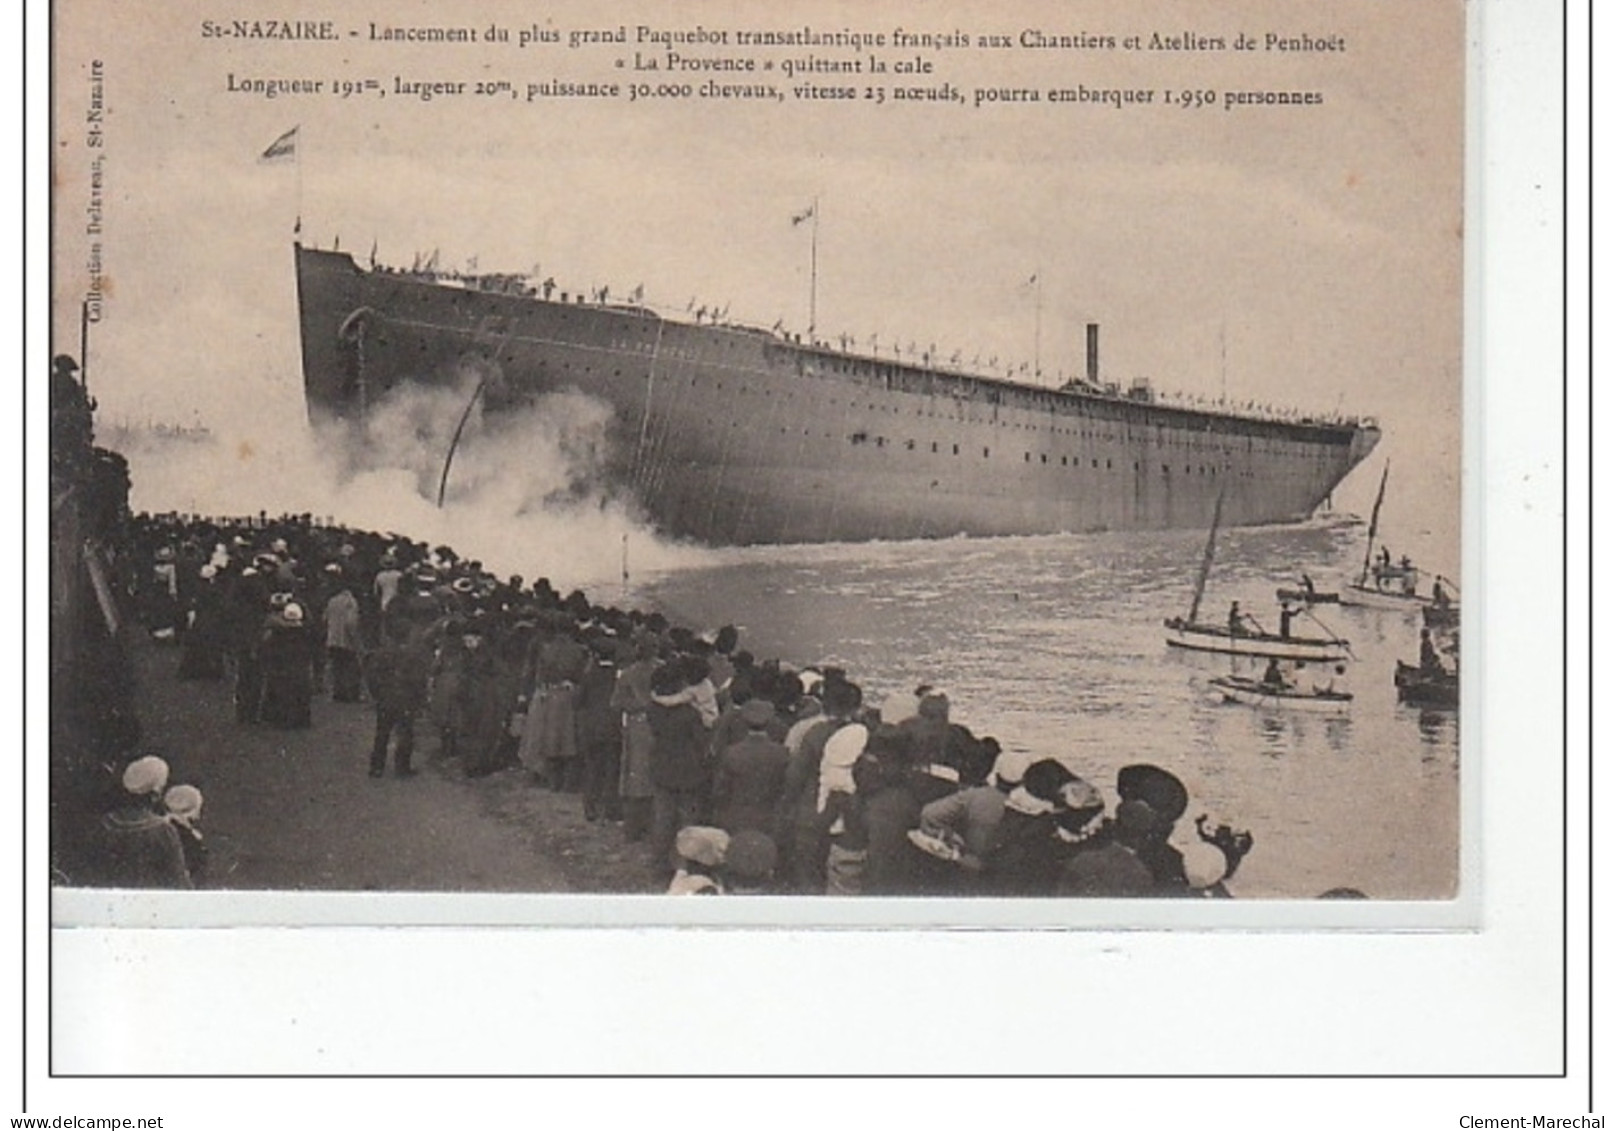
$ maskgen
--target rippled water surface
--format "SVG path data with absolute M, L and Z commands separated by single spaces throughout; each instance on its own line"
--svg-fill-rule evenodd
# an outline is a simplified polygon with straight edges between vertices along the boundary
M 924 680 L 947 688 L 958 719 L 1012 747 L 1058 756 L 1102 787 L 1128 762 L 1153 760 L 1181 775 L 1193 795 L 1187 819 L 1202 811 L 1253 831 L 1257 844 L 1231 885 L 1241 898 L 1311 898 L 1334 886 L 1354 886 L 1377 898 L 1444 899 L 1457 893 L 1459 830 L 1459 738 L 1456 712 L 1422 711 L 1396 703 L 1394 661 L 1418 659 L 1417 616 L 1325 606 L 1317 614 L 1354 649 L 1345 684 L 1357 698 L 1342 718 L 1219 703 L 1205 683 L 1237 661 L 1167 648 L 1161 621 L 1186 613 L 1205 536 L 1191 531 L 876 544 L 753 548 L 721 552 L 710 565 L 634 580 L 624 596 L 696 627 L 733 622 L 743 628 L 742 645 L 761 657 L 843 664 L 874 701 Z M 1219 621 L 1232 600 L 1276 628 L 1276 586 L 1294 584 L 1303 569 L 1325 590 L 1354 574 L 1363 551 L 1363 530 L 1355 525 L 1316 525 L 1223 531 L 1201 616 Z M 1296 633 L 1315 626 L 1300 617 Z

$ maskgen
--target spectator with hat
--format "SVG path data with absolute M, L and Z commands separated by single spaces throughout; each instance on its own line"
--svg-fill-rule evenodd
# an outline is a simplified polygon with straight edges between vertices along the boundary
M 189 888 L 193 886 L 179 835 L 161 807 L 169 776 L 167 761 L 151 754 L 130 761 L 121 774 L 124 796 L 121 805 L 104 816 L 101 823 L 105 882 L 110 886 L 129 888 Z
M 462 772 L 468 777 L 483 777 L 507 766 L 504 743 L 511 683 L 502 669 L 502 662 L 489 638 L 485 618 L 474 616 L 459 627 L 458 650 L 460 657 L 457 699 L 452 713 L 454 730 L 453 741 L 461 760 Z
M 196 570 L 196 584 L 189 589 L 186 599 L 187 610 L 184 617 L 187 627 L 182 640 L 182 651 L 178 674 L 181 679 L 216 680 L 223 678 L 225 649 L 224 598 L 218 575 L 219 568 L 210 562 Z
M 621 820 L 622 812 L 619 790 L 623 738 L 621 712 L 612 705 L 617 683 L 618 639 L 595 629 L 587 639 L 588 656 L 577 688 L 575 708 L 575 730 L 580 759 L 584 814 L 587 821 Z
M 1135 797 L 1119 802 L 1115 816 L 1107 825 L 1107 835 L 1096 839 L 1092 845 L 1070 854 L 1061 866 L 1056 883 L 1056 893 L 1062 896 L 1093 898 L 1135 898 L 1160 894 L 1155 878 L 1141 854 L 1159 818 L 1149 804 Z
M 648 721 L 652 735 L 650 767 L 654 789 L 651 843 L 654 861 L 671 861 L 676 831 L 699 822 L 708 784 L 708 736 L 697 708 L 689 701 L 687 673 L 679 664 L 665 664 L 653 674 Z
M 206 879 L 208 853 L 199 824 L 203 803 L 203 796 L 200 790 L 188 784 L 170 786 L 163 796 L 165 816 L 178 835 L 188 875 L 193 887 L 202 887 Z
M 313 649 L 301 605 L 294 601 L 287 601 L 268 619 L 260 647 L 264 689 L 261 720 L 268 725 L 280 728 L 305 728 L 312 725 L 311 704 L 313 684 Z
M 407 622 L 399 618 L 386 621 L 384 644 L 369 657 L 366 674 L 376 717 L 375 734 L 369 761 L 369 775 L 375 779 L 383 776 L 394 734 L 397 740 L 393 754 L 396 774 L 401 777 L 413 776 L 412 760 L 415 719 L 426 703 L 431 657 L 413 636 Z
M 751 698 L 739 707 L 738 716 L 745 729 L 744 737 L 721 750 L 716 761 L 712 795 L 714 824 L 734 834 L 744 830 L 773 833 L 789 756 L 784 746 L 768 734 L 776 721 L 776 710 L 768 699 Z
M 1151 872 L 1158 894 L 1183 895 L 1189 888 L 1181 852 L 1169 843 L 1175 823 L 1184 813 L 1188 804 L 1188 792 L 1182 781 L 1169 771 L 1152 764 L 1134 764 L 1122 767 L 1117 776 L 1117 793 L 1121 801 L 1137 800 L 1147 805 L 1147 814 L 1153 818 L 1147 828 L 1133 830 L 1132 847 Z M 1142 812 L 1137 815 L 1140 820 L 1146 813 Z
M 576 639 L 576 622 L 570 612 L 553 611 L 543 618 L 529 664 L 531 675 L 528 712 L 524 722 L 519 756 L 536 780 L 545 782 L 554 792 L 577 792 L 582 777 L 578 760 L 575 711 L 577 687 L 589 660 L 587 650 Z M 669 844 L 674 833 L 667 833 Z
M 651 682 L 655 668 L 656 646 L 654 637 L 645 634 L 632 644 L 632 661 L 618 671 L 611 700 L 612 707 L 620 712 L 622 730 L 621 765 L 619 784 L 625 838 L 630 842 L 642 840 L 650 830 L 654 792 L 651 770 L 651 756 L 653 737 L 648 720 L 651 703 Z
M 1002 896 L 1047 896 L 1053 894 L 1056 870 L 1060 860 L 1055 834 L 1057 812 L 1065 805 L 1066 787 L 1082 780 L 1058 760 L 1043 758 L 1032 762 L 1025 771 L 1022 782 L 1007 794 L 1004 812 L 993 837 L 983 876 L 990 894 Z
M 720 877 L 730 842 L 729 834 L 722 829 L 705 826 L 687 826 L 678 830 L 672 845 L 679 861 L 667 891 L 671 895 L 724 895 L 724 888 Z
M 363 639 L 359 603 L 350 582 L 342 579 L 340 567 L 334 567 L 338 580 L 334 591 L 325 605 L 326 647 L 331 675 L 331 696 L 334 702 L 351 703 L 358 702 L 361 696 Z
M 812 684 L 819 694 L 823 713 L 804 733 L 787 766 L 781 802 L 780 834 L 776 842 L 784 847 L 786 872 L 796 892 L 817 894 L 825 890 L 828 849 L 828 824 L 823 818 L 828 791 L 822 788 L 821 779 L 827 744 L 836 733 L 850 725 L 862 707 L 862 691 L 858 685 L 840 677 L 833 679 L 826 677 Z M 851 759 L 845 765 L 845 780 L 850 784 Z
M 957 865 L 958 873 L 954 878 L 954 890 L 961 892 L 981 890 L 981 876 L 1010 792 L 1020 785 L 1032 756 L 1022 751 L 1003 751 L 998 754 L 986 781 L 972 785 L 922 806 L 917 833 L 935 844 L 953 848 L 941 854 Z M 922 848 L 927 851 L 937 851 L 936 847 Z

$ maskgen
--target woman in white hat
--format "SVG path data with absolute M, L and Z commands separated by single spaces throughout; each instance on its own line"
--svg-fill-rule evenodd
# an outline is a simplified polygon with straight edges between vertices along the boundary
M 182 679 L 217 680 L 223 678 L 225 652 L 223 590 L 218 580 L 218 567 L 210 562 L 198 570 L 196 583 L 190 587 L 185 616 L 188 626 L 182 638 L 182 652 L 177 675 Z
M 202 887 L 207 871 L 207 850 L 199 824 L 203 803 L 203 793 L 193 785 L 182 784 L 169 787 L 163 795 L 163 805 L 166 818 L 178 834 L 186 867 L 193 886 Z
M 302 606 L 294 601 L 288 601 L 268 618 L 259 653 L 263 671 L 262 721 L 271 726 L 282 728 L 301 728 L 311 726 L 311 704 L 313 684 L 313 646 Z
M 149 755 L 131 761 L 120 774 L 125 795 L 121 805 L 101 819 L 103 879 L 109 886 L 124 888 L 189 888 L 193 886 L 178 834 L 160 807 L 169 776 L 169 765 L 160 757 Z

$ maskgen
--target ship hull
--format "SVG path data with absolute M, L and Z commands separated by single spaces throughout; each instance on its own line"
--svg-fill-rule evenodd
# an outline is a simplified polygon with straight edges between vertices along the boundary
M 449 386 L 488 379 L 484 404 L 491 411 L 515 410 L 547 394 L 576 391 L 610 405 L 605 478 L 666 533 L 712 544 L 782 543 L 1203 527 L 1220 488 L 1225 494 L 1224 521 L 1235 526 L 1304 520 L 1378 441 L 1374 428 L 1247 419 L 1095 395 L 1065 393 L 796 343 L 765 331 L 673 321 L 639 309 L 478 290 L 409 273 L 360 268 L 346 253 L 296 248 L 305 393 L 310 413 L 359 423 L 401 385 Z

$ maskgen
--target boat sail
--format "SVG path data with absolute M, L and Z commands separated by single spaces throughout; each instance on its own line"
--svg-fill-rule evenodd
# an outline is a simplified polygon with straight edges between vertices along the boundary
M 1238 656 L 1331 662 L 1347 659 L 1350 654 L 1349 642 L 1337 637 L 1297 637 L 1287 633 L 1271 634 L 1253 626 L 1234 606 L 1225 625 L 1199 621 L 1199 613 L 1213 560 L 1222 513 L 1223 492 L 1219 491 L 1214 508 L 1212 522 L 1196 579 L 1194 593 L 1186 618 L 1170 618 L 1165 621 L 1168 646 L 1190 650 Z

